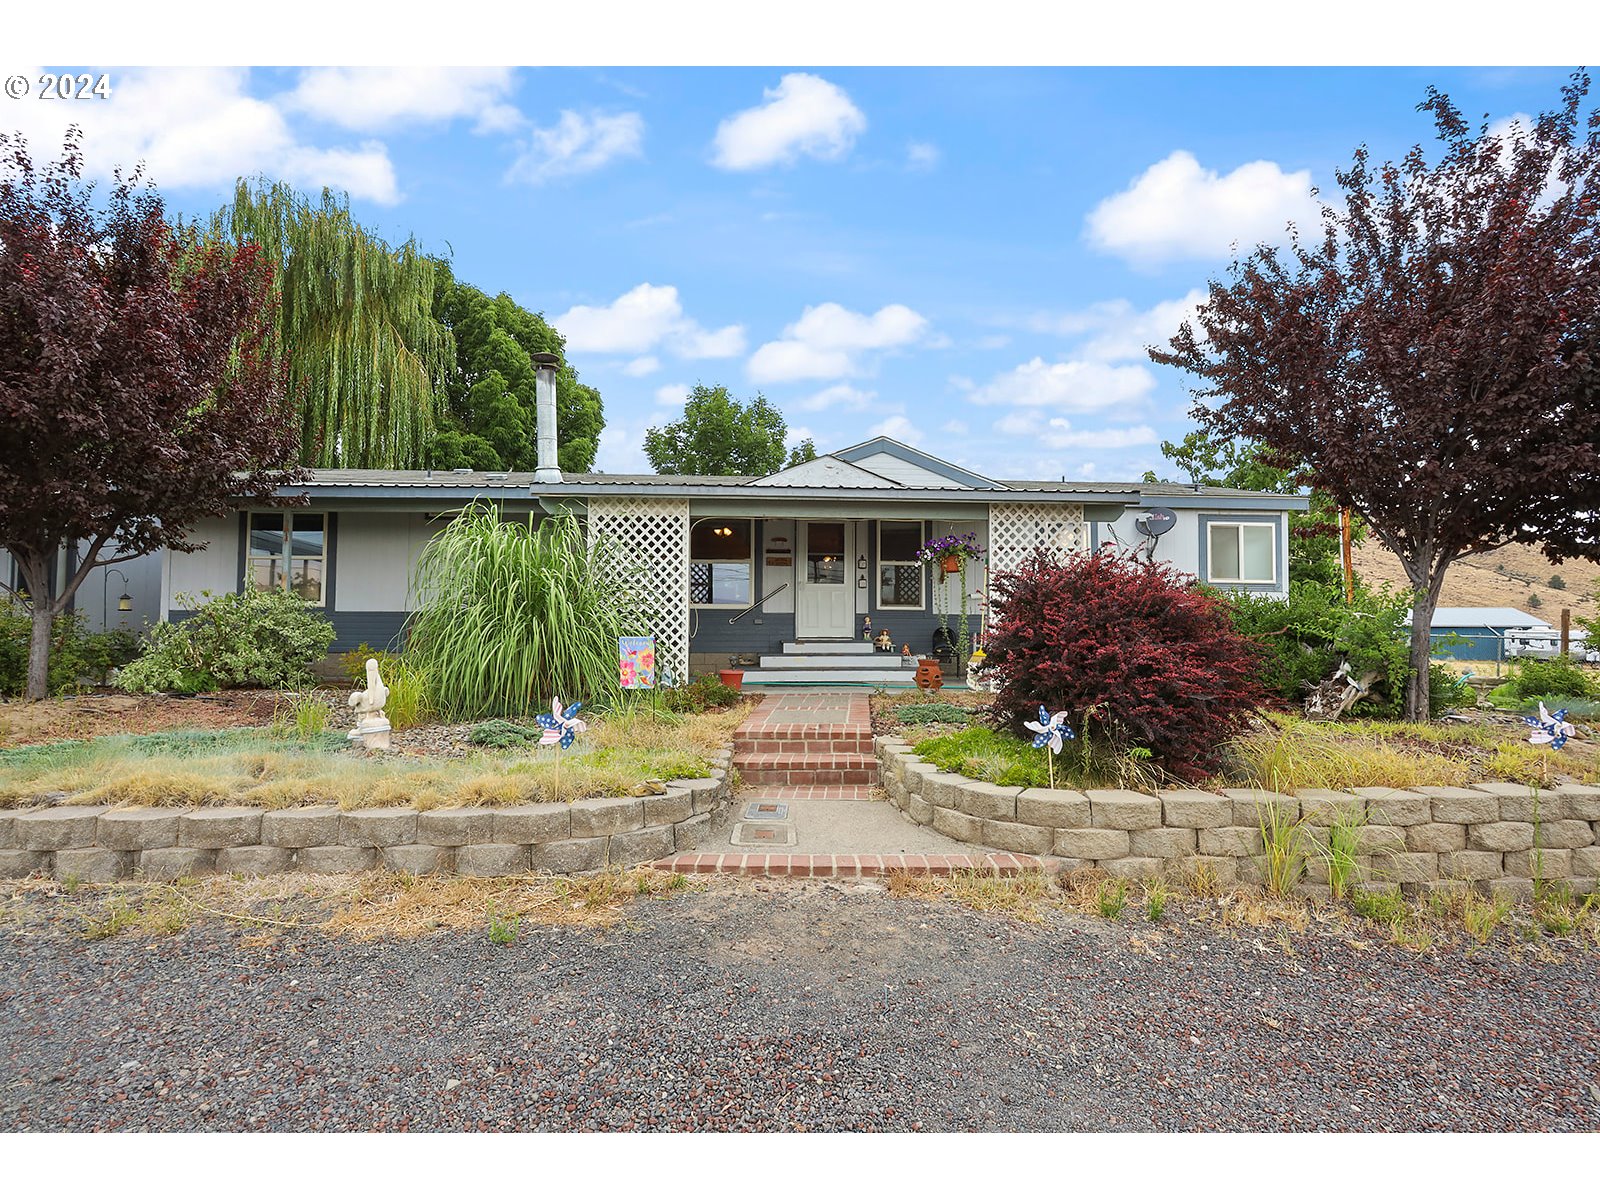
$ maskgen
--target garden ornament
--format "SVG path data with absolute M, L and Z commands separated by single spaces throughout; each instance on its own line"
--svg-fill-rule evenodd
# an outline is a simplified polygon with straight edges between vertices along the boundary
M 582 706 L 581 702 L 574 703 L 564 710 L 558 696 L 553 698 L 550 714 L 538 714 L 536 719 L 544 731 L 538 744 L 545 746 L 559 743 L 560 748 L 564 750 L 570 747 L 576 735 L 587 730 L 586 722 L 576 716 Z
M 1538 718 L 1523 718 L 1532 729 L 1528 739 L 1530 743 L 1537 745 L 1549 744 L 1552 749 L 1560 750 L 1564 746 L 1568 738 L 1575 733 L 1575 727 L 1565 720 L 1568 710 L 1564 708 L 1558 710 L 1553 714 L 1549 713 L 1541 700 Z
M 356 726 L 347 736 L 349 740 L 359 741 L 364 749 L 389 750 L 391 725 L 384 711 L 389 691 L 381 678 L 377 659 L 368 657 L 365 665 L 367 681 L 366 689 L 354 692 L 349 697 L 348 704 L 356 713 Z
M 1034 732 L 1033 746 L 1037 749 L 1049 748 L 1046 757 L 1050 786 L 1054 789 L 1053 757 L 1061 752 L 1065 740 L 1072 740 L 1075 736 L 1068 723 L 1069 714 L 1065 711 L 1059 711 L 1052 716 L 1042 704 L 1039 708 L 1039 721 L 1024 721 L 1024 728 Z

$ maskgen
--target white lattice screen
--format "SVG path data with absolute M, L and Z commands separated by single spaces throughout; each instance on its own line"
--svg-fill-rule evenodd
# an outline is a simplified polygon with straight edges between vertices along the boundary
M 604 538 L 614 547 L 629 570 L 623 585 L 632 587 L 649 619 L 656 642 L 658 673 L 670 672 L 674 683 L 681 684 L 688 680 L 689 613 L 689 509 L 687 500 L 620 497 L 590 499 L 588 507 L 588 528 L 590 539 Z
M 1038 547 L 1066 550 L 1083 550 L 1087 548 L 1087 526 L 1082 505 L 1063 503 L 1016 503 L 989 505 L 988 559 L 991 571 L 1008 571 L 1014 569 Z

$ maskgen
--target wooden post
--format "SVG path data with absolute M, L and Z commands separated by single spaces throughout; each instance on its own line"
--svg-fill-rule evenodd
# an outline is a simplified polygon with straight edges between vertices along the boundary
M 1570 654 L 1570 634 L 1571 612 L 1570 607 L 1562 607 L 1560 615 L 1560 654 L 1563 658 Z
M 1353 604 L 1353 574 L 1350 509 L 1343 506 L 1340 510 L 1340 528 L 1342 563 L 1347 604 Z

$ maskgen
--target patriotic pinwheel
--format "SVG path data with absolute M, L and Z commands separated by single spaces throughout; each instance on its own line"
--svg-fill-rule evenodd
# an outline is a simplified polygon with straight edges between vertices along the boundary
M 1059 755 L 1065 740 L 1073 739 L 1075 735 L 1067 723 L 1069 714 L 1065 711 L 1056 712 L 1053 717 L 1042 704 L 1039 708 L 1039 721 L 1024 721 L 1024 728 L 1034 732 L 1033 746 L 1037 749 L 1049 748 L 1046 757 L 1050 786 L 1054 788 L 1053 755 Z
M 545 746 L 559 743 L 561 749 L 569 748 L 577 734 L 587 731 L 586 722 L 576 716 L 582 706 L 581 702 L 575 703 L 563 710 L 559 697 L 553 697 L 551 714 L 538 714 L 536 719 L 544 731 L 538 744 Z
M 1560 750 L 1575 731 L 1574 725 L 1566 721 L 1567 709 L 1559 709 L 1553 715 L 1548 712 L 1543 702 L 1539 702 L 1539 718 L 1523 718 L 1532 729 L 1528 739 L 1530 743 L 1537 745 L 1549 744 L 1552 749 Z

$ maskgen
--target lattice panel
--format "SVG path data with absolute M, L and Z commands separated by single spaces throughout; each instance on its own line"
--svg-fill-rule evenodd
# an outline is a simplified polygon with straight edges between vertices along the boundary
M 993 504 L 989 505 L 988 558 L 991 571 L 1012 571 L 1038 547 L 1058 550 L 1079 551 L 1087 549 L 1088 529 L 1082 504 L 1017 503 L 1013 504 Z
M 674 683 L 682 684 L 688 681 L 689 623 L 689 513 L 687 500 L 623 497 L 591 499 L 588 506 L 588 529 L 591 542 L 601 537 L 610 543 L 628 570 L 618 584 L 632 589 L 648 617 L 656 640 L 656 661 L 663 676 L 669 670 Z

